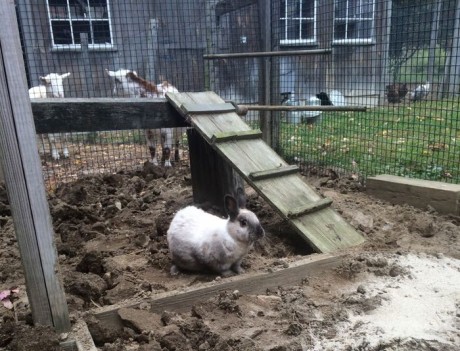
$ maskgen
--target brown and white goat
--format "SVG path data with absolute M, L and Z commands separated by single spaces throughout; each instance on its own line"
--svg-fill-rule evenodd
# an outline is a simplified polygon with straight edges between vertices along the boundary
M 106 72 L 114 81 L 113 95 L 144 98 L 150 98 L 165 97 L 166 92 L 179 92 L 176 88 L 168 82 L 164 81 L 160 84 L 154 84 L 138 76 L 136 71 L 124 69 L 120 69 L 116 71 L 111 71 L 106 69 Z M 158 165 L 156 154 L 156 146 L 159 138 L 162 148 L 162 159 L 165 167 L 171 167 L 171 151 L 173 146 L 175 146 L 174 158 L 177 163 L 179 160 L 179 152 L 178 147 L 179 143 L 178 132 L 177 128 L 165 128 L 160 131 L 148 129 L 144 131 L 151 158 L 150 160 L 153 164 Z
M 47 75 L 39 77 L 41 84 L 33 87 L 29 89 L 29 96 L 31 99 L 42 98 L 64 98 L 64 93 L 63 80 L 68 77 L 72 73 L 66 73 L 61 75 L 56 73 L 51 73 Z M 67 145 L 65 133 L 50 133 L 44 136 L 48 141 L 51 151 L 51 155 L 54 160 L 60 159 L 60 155 L 56 146 L 57 143 L 61 144 L 63 157 L 67 159 L 70 155 Z

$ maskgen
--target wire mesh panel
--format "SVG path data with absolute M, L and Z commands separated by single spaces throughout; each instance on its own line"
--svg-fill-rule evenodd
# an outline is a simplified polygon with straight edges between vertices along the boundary
M 346 0 L 282 0 L 270 2 L 271 28 L 270 35 L 271 51 L 287 53 L 270 57 L 270 104 L 304 105 L 367 106 L 367 112 L 335 112 L 305 111 L 271 112 L 271 126 L 274 137 L 272 144 L 288 160 L 314 172 L 329 168 L 349 174 L 356 178 L 385 173 L 428 179 L 456 182 L 460 180 L 459 165 L 458 78 L 459 2 L 454 0 L 426 1 Z M 242 38 L 238 25 L 242 18 L 253 17 L 248 23 L 256 23 L 264 2 L 240 2 L 240 6 L 227 7 L 226 18 L 233 19 L 234 26 L 221 25 L 216 47 L 219 53 L 258 50 L 254 48 L 235 46 L 233 51 L 225 44 Z M 234 59 L 230 57 L 212 64 L 219 87 L 239 87 L 237 91 L 246 91 L 256 79 L 262 80 L 261 72 L 264 60 L 252 59 L 251 71 L 259 73 L 242 80 L 236 67 L 243 71 L 250 59 Z M 318 54 L 290 55 L 292 51 L 325 49 Z M 240 97 L 235 93 L 237 100 L 262 101 L 261 92 L 250 99 L 247 93 Z M 230 67 L 234 75 L 225 74 L 222 64 Z
M 166 92 L 204 90 L 204 68 L 202 58 L 206 36 L 202 22 L 204 1 L 169 1 L 165 2 L 153 1 L 128 2 L 113 0 L 55 0 L 37 1 L 18 0 L 17 5 L 18 15 L 31 98 L 98 98 L 103 97 L 124 98 L 162 98 Z M 187 163 L 186 140 L 185 130 L 163 130 L 159 133 L 135 130 L 99 131 L 94 124 L 87 127 L 88 132 L 82 133 L 48 134 L 39 136 L 39 149 L 42 153 L 45 174 L 52 182 L 89 173 L 110 172 L 142 165 L 147 160 L 162 163 L 161 146 L 172 135 L 175 139 L 162 146 L 174 148 L 179 144 L 181 163 Z
M 248 105 L 326 106 L 367 106 L 367 112 L 297 111 L 267 113 L 251 110 L 244 118 L 253 126 L 262 128 L 270 144 L 286 159 L 311 171 L 331 169 L 361 177 L 384 173 L 459 183 L 460 179 L 460 124 L 458 116 L 460 37 L 460 2 L 456 0 L 234 0 L 121 1 L 117 0 L 48 0 L 44 1 L 18 0 L 17 7 L 25 60 L 30 87 L 47 85 L 45 76 L 54 72 L 61 77 L 61 88 L 44 91 L 47 97 L 76 97 L 80 98 L 123 97 L 155 98 L 167 91 L 215 91 L 225 99 Z M 138 165 L 152 158 L 152 145 L 161 150 L 161 141 L 149 142 L 144 131 L 91 131 L 91 125 L 84 134 L 45 135 L 39 149 L 43 150 L 46 175 L 71 168 L 75 177 L 85 172 L 113 171 Z M 181 152 L 186 157 L 186 141 L 183 133 L 179 133 Z M 53 158 L 53 142 L 60 159 Z M 147 81 L 157 92 L 144 88 Z M 59 82 L 60 77 L 47 77 Z

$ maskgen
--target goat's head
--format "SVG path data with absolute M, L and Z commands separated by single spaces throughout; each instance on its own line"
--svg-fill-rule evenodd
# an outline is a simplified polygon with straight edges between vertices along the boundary
M 162 83 L 157 85 L 158 94 L 162 96 L 163 97 L 165 97 L 165 94 L 168 92 L 176 93 L 179 92 L 177 88 L 168 82 L 169 81 L 164 80 Z
M 47 95 L 58 98 L 63 98 L 64 96 L 63 80 L 71 75 L 72 74 L 68 72 L 61 75 L 56 73 L 51 73 L 45 76 L 40 76 L 40 82 L 46 87 Z

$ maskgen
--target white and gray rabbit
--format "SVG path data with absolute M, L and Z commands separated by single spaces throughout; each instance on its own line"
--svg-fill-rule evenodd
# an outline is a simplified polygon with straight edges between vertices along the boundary
M 256 240 L 263 238 L 265 233 L 256 215 L 245 208 L 246 202 L 243 189 L 239 188 L 237 194 L 237 199 L 230 195 L 225 195 L 224 200 L 225 209 L 229 217 L 224 219 L 208 213 L 194 206 L 189 206 L 177 212 L 172 221 L 167 233 L 167 239 L 172 260 L 171 274 L 177 274 L 180 269 L 191 271 L 211 270 L 225 276 L 231 275 L 231 272 L 242 273 L 241 262 Z

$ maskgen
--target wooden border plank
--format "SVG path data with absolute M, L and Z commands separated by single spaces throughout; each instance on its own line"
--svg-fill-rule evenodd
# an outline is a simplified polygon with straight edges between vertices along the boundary
M 173 291 L 157 295 L 151 299 L 144 301 L 150 303 L 152 312 L 161 313 L 165 310 L 179 312 L 183 312 L 188 311 L 195 303 L 203 302 L 208 299 L 223 291 L 236 290 L 243 294 L 258 294 L 265 293 L 267 289 L 296 284 L 300 284 L 302 280 L 308 277 L 321 275 L 324 271 L 336 268 L 343 262 L 345 255 L 318 254 L 314 254 L 305 259 L 292 263 L 291 267 L 270 273 L 246 274 L 225 279 L 219 284 L 211 282 L 198 287 L 194 287 L 181 291 Z M 118 329 L 123 327 L 121 320 L 117 313 L 118 309 L 125 307 L 136 307 L 143 301 L 137 300 L 131 303 L 127 303 L 122 305 L 108 306 L 92 311 L 96 318 L 107 327 Z
M 97 349 L 85 321 L 79 318 L 73 326 L 69 334 L 68 340 L 64 341 L 60 343 L 60 347 L 67 351 L 97 351 Z

